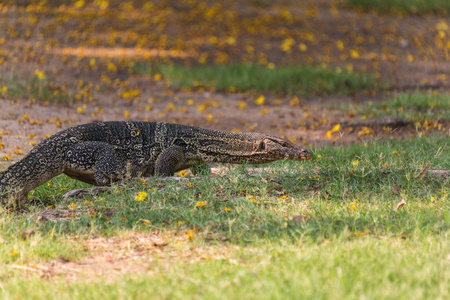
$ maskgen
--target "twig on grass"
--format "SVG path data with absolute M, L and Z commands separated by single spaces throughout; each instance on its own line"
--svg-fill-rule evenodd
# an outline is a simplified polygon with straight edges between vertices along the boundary
M 427 162 L 423 170 L 420 175 L 415 181 L 414 183 L 416 183 L 421 180 L 423 179 L 423 178 L 426 174 L 430 163 L 428 162 Z

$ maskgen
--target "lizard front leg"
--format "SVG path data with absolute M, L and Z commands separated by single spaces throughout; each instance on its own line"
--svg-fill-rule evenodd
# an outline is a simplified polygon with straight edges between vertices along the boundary
M 95 141 L 91 141 L 78 144 L 66 150 L 64 161 L 64 173 L 70 177 L 85 182 L 95 185 L 108 185 L 115 181 L 122 179 L 126 173 L 125 168 L 125 162 L 121 163 L 114 148 L 109 143 Z
M 172 176 L 177 170 L 181 170 L 186 168 L 190 166 L 184 166 L 185 160 L 185 156 L 183 151 L 181 147 L 170 147 L 163 150 L 159 155 L 155 163 L 155 176 Z

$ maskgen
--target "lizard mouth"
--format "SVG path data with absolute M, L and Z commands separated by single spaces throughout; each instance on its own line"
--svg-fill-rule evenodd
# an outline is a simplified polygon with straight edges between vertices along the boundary
M 313 159 L 312 158 L 312 153 L 308 152 L 306 153 L 305 154 L 304 159 L 307 160 Z
M 302 152 L 300 155 L 297 153 L 294 154 L 290 153 L 285 153 L 285 159 L 295 160 L 299 161 L 308 160 L 312 159 L 312 153 L 305 151 L 306 152 Z

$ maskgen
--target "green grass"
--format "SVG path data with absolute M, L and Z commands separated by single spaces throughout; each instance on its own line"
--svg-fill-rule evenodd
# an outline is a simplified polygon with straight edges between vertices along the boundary
M 402 0 L 345 0 L 346 3 L 351 6 L 367 9 L 373 9 L 382 12 L 398 12 L 419 14 L 426 13 L 436 13 L 447 14 L 450 10 L 450 2 L 446 0 L 410 0 L 406 1 Z
M 360 105 L 350 105 L 338 107 L 341 109 L 347 111 L 354 111 L 360 115 L 365 115 L 370 118 L 393 117 L 399 117 L 411 120 L 442 120 L 449 121 L 450 117 L 449 113 L 450 109 L 450 94 L 439 94 L 435 95 L 427 93 L 416 93 L 412 94 L 400 94 L 390 99 L 377 103 L 370 102 Z
M 364 90 L 378 90 L 380 87 L 373 76 L 345 71 L 337 72 L 329 68 L 305 66 L 289 66 L 272 69 L 263 66 L 239 64 L 227 65 L 187 67 L 178 65 L 167 65 L 158 64 L 154 65 L 139 65 L 135 67 L 137 72 L 145 74 L 160 74 L 169 81 L 172 87 L 201 87 L 212 88 L 222 91 L 248 91 L 264 93 L 298 94 L 307 95 L 349 94 Z
M 100 196 L 88 196 L 80 200 L 61 200 L 64 191 L 88 186 L 61 176 L 33 191 L 31 196 L 40 200 L 27 214 L 0 213 L 0 236 L 5 240 L 0 245 L 0 259 L 4 267 L 0 274 L 2 281 L 2 299 L 17 299 L 26 293 L 30 299 L 48 298 L 93 299 L 101 297 L 107 299 L 169 298 L 174 299 L 228 299 L 232 297 L 250 299 L 291 299 L 295 298 L 322 299 L 444 299 L 450 297 L 450 265 L 448 259 L 450 251 L 450 181 L 449 177 L 419 176 L 426 163 L 430 163 L 429 169 L 450 169 L 450 142 L 448 137 L 428 136 L 401 141 L 373 142 L 343 147 L 328 147 L 314 150 L 315 158 L 309 162 L 277 162 L 259 176 L 248 176 L 250 166 L 236 167 L 225 176 L 211 175 L 177 181 L 152 178 L 145 184 L 138 181 Z M 17 265 L 27 266 L 60 258 L 75 261 L 83 261 L 97 250 L 86 251 L 82 245 L 91 237 L 125 235 L 136 232 L 152 232 L 173 238 L 160 254 L 148 253 L 152 260 L 146 267 L 147 273 L 121 276 L 111 284 L 107 274 L 93 280 L 70 281 L 53 279 L 47 281 L 35 276 L 27 277 L 22 270 L 10 268 Z M 53 222 L 44 220 L 36 224 L 36 215 L 49 205 L 82 212 L 79 219 Z M 146 201 L 134 201 L 139 191 L 149 193 Z M 395 213 L 394 208 L 403 197 L 407 205 Z M 22 233 L 33 230 L 37 233 L 24 241 Z M 292 221 L 295 216 L 307 217 L 305 222 Z M 184 234 L 193 229 L 193 240 L 188 240 Z M 207 202 L 205 207 L 195 208 L 198 201 Z M 399 187 L 399 196 L 393 192 L 393 187 Z M 141 220 L 150 220 L 151 227 Z M 72 238 L 77 235 L 79 239 L 75 243 Z
M 3 285 L 3 294 L 13 299 L 21 298 L 20 292 L 27 290 L 29 299 L 127 299 L 312 299 L 448 299 L 450 274 L 447 258 L 443 254 L 448 247 L 448 234 L 440 237 L 424 237 L 418 240 L 407 240 L 391 238 L 371 238 L 345 239 L 314 245 L 307 243 L 296 245 L 289 244 L 271 245 L 247 252 L 243 250 L 233 250 L 226 258 L 203 261 L 184 262 L 178 259 L 173 259 L 168 267 L 157 262 L 148 265 L 149 274 L 155 271 L 158 275 L 148 275 L 128 276 L 113 284 L 102 281 L 96 284 L 87 282 L 71 283 L 62 280 L 47 282 L 36 277 L 23 281 L 16 278 Z
M 36 75 L 30 78 L 25 78 L 20 75 L 10 75 L 6 76 L 0 77 L 0 96 L 4 98 L 17 99 L 22 99 L 55 102 L 69 102 L 73 101 L 73 97 L 67 93 L 63 87 L 54 84 L 49 80 L 45 78 L 40 80 Z

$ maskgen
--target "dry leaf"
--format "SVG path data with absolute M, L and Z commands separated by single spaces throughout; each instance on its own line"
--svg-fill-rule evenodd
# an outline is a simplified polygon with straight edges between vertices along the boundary
M 169 245 L 169 243 L 165 242 L 155 242 L 154 241 L 153 246 L 158 247 L 163 247 Z
M 400 189 L 400 187 L 399 186 L 396 186 L 392 187 L 392 192 L 397 195 L 399 195 Z
M 397 211 L 405 205 L 406 205 L 406 201 L 403 199 L 402 198 L 401 202 L 398 203 L 394 209 L 395 213 Z
M 32 237 L 36 233 L 34 229 L 30 229 L 24 232 L 22 232 L 21 236 L 23 240 L 25 240 Z
M 308 221 L 309 219 L 308 217 L 301 215 L 296 215 L 298 216 L 294 216 L 291 220 L 291 222 L 296 223 L 304 223 Z
M 103 215 L 110 218 L 113 217 L 114 214 L 116 210 L 114 209 L 115 210 L 110 210 L 103 212 Z

